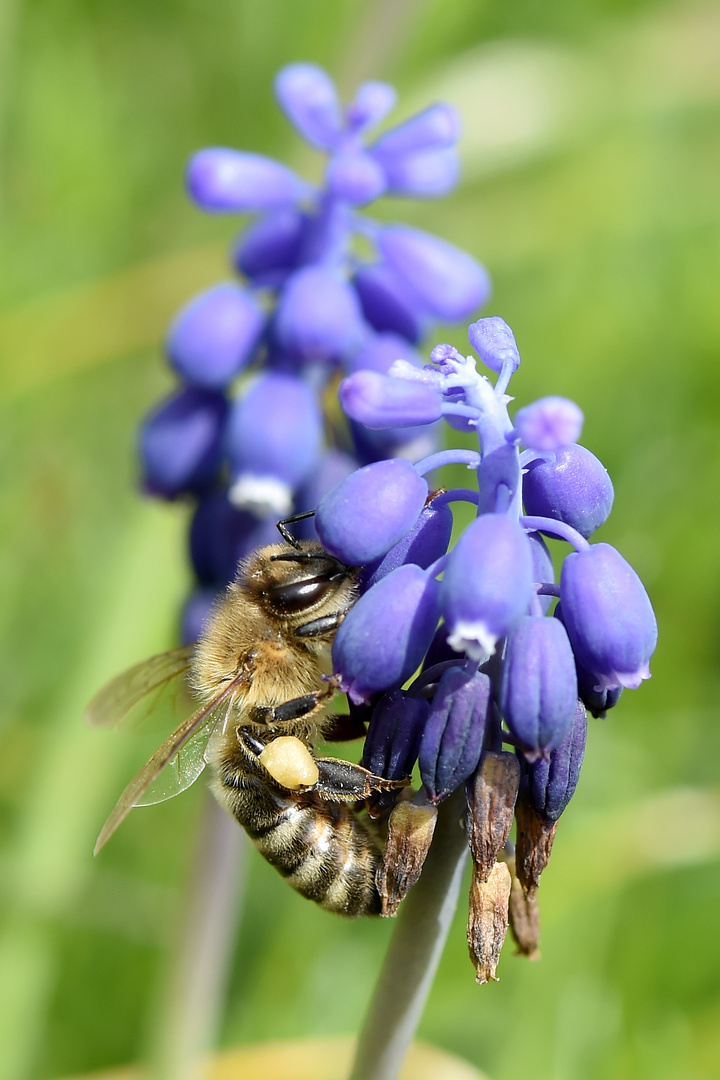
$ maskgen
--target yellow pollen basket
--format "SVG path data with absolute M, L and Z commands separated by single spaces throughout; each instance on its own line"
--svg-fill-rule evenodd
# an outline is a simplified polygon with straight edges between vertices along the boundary
M 267 744 L 259 756 L 259 760 L 274 780 L 283 787 L 294 790 L 315 785 L 319 778 L 319 771 L 315 759 L 302 741 L 293 736 L 280 736 Z

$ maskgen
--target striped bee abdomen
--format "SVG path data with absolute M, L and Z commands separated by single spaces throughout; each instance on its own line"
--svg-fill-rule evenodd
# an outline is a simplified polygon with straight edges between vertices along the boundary
M 216 779 L 222 801 L 244 828 L 264 858 L 279 871 L 296 891 L 328 910 L 348 916 L 379 914 L 380 898 L 375 884 L 376 873 L 382 857 L 380 846 L 362 819 L 348 805 L 321 800 L 314 792 L 290 793 L 244 772 L 221 768 Z

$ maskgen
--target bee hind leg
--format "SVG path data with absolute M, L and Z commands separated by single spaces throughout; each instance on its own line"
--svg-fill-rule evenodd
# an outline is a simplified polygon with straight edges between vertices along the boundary
M 411 781 L 409 777 L 395 782 L 373 774 L 361 766 L 337 758 L 317 758 L 316 762 L 320 776 L 313 789 L 324 801 L 355 803 L 369 798 L 374 792 L 395 790 L 408 786 Z

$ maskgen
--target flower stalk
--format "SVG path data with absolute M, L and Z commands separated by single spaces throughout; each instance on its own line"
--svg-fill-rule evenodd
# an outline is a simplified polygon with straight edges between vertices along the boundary
M 418 1025 L 438 966 L 457 905 L 468 855 L 463 816 L 465 800 L 463 791 L 459 789 L 440 806 L 433 841 L 421 876 L 401 905 L 395 928 L 358 1041 L 355 1061 L 348 1080 L 396 1080 Z

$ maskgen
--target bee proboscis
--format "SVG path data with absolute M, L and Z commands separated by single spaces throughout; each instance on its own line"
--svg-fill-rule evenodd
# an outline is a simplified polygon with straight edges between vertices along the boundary
M 86 718 L 96 726 L 120 725 L 134 704 L 174 679 L 186 679 L 200 706 L 171 734 L 126 787 L 98 837 L 96 852 L 105 844 L 134 806 L 162 801 L 187 788 L 209 763 L 214 794 L 245 828 L 256 847 L 298 892 L 330 910 L 353 916 L 380 912 L 381 902 L 376 882 L 383 846 L 375 825 L 357 813 L 372 792 L 400 788 L 405 782 L 390 782 L 340 758 L 315 758 L 314 747 L 332 728 L 331 704 L 337 684 L 323 679 L 335 631 L 357 597 L 357 570 L 330 556 L 315 542 L 303 541 L 265 546 L 240 563 L 236 577 L 214 609 L 196 646 L 176 649 L 143 662 L 111 681 L 89 704 Z

